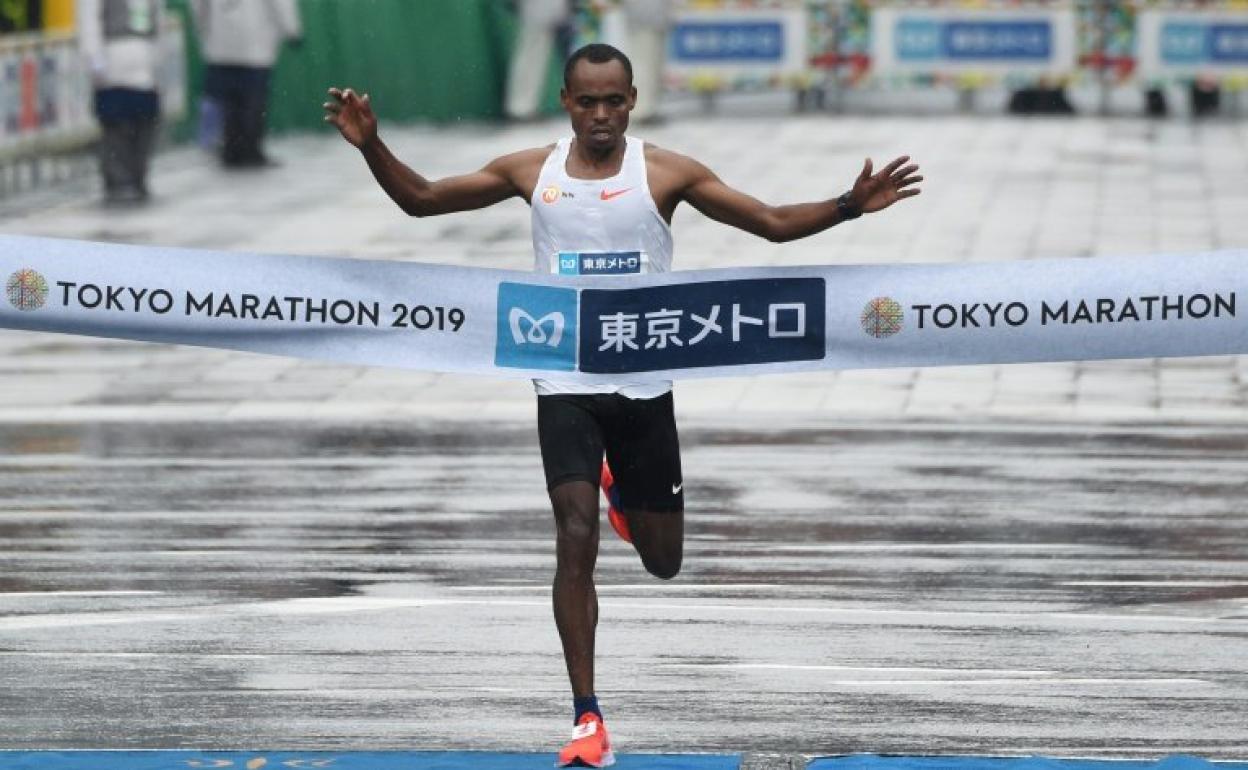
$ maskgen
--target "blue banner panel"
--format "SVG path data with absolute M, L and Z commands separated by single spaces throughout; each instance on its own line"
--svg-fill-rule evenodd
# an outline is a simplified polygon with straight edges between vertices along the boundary
M 1163 25 L 1161 32 L 1161 57 L 1164 62 L 1170 64 L 1189 64 L 1204 61 L 1208 55 L 1206 41 L 1206 29 L 1204 25 L 1186 22 L 1169 22 Z
M 1248 24 L 1205 24 L 1189 21 L 1167 22 L 1162 26 L 1160 44 L 1162 61 L 1167 64 L 1188 65 L 1207 63 L 1223 65 L 1248 64 Z
M 555 754 L 471 752 L 360 752 L 338 753 L 279 752 L 110 751 L 52 752 L 0 752 L 0 766 L 6 770 L 362 770 L 549 770 L 554 766 Z M 662 755 L 630 754 L 617 756 L 616 769 L 625 770 L 737 770 L 741 761 L 739 755 Z
M 502 282 L 498 288 L 495 354 L 495 366 L 558 371 L 572 371 L 576 369 L 577 290 L 536 285 Z
M 895 54 L 900 61 L 930 61 L 938 59 L 942 54 L 941 39 L 941 24 L 929 19 L 902 18 L 897 22 L 895 30 Z
M 705 63 L 712 62 L 745 62 L 754 63 L 783 61 L 785 54 L 785 35 L 783 25 L 777 21 L 707 22 L 680 21 L 670 34 L 670 57 L 676 61 Z
M 1248 770 L 1248 763 L 1236 762 L 1211 762 L 1194 756 L 1176 755 L 1157 761 L 1143 760 L 1070 760 L 1042 757 L 1007 758 L 1003 757 L 961 757 L 957 756 L 927 757 L 854 755 L 816 759 L 808 764 L 808 770 Z
M 1054 57 L 1056 32 L 1050 19 L 1022 20 L 939 20 L 930 18 L 905 16 L 898 19 L 894 27 L 894 52 L 899 62 L 935 62 L 943 60 L 962 62 L 1046 63 Z
M 945 52 L 948 58 L 958 60 L 1046 61 L 1051 58 L 1053 50 L 1053 34 L 1052 25 L 1048 20 L 1040 21 L 985 21 L 981 22 L 963 21 L 950 21 L 944 27 Z
M 1210 40 L 1209 45 L 1211 61 L 1222 64 L 1239 64 L 1248 63 L 1248 24 L 1216 24 L 1210 26 L 1209 34 Z
M 754 363 L 819 360 L 825 357 L 826 326 L 825 321 L 826 284 L 823 278 L 788 278 L 705 282 L 630 290 L 583 290 L 581 298 L 580 371 L 596 373 L 619 373 L 663 370 L 675 367 L 707 367 Z

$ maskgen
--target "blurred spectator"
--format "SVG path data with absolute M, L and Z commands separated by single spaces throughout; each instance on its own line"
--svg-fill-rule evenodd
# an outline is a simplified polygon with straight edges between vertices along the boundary
M 1221 101 L 1219 84 L 1215 79 L 1207 77 L 1199 77 L 1192 80 L 1189 85 L 1189 96 L 1190 112 L 1193 117 L 1201 118 L 1216 114 L 1219 110 Z
M 567 0 L 518 0 L 519 30 L 509 69 L 505 107 L 507 117 L 514 120 L 532 120 L 538 116 L 542 94 L 547 80 L 552 52 L 558 29 L 570 21 L 572 8 Z
M 195 20 L 205 64 L 204 91 L 220 105 L 222 116 L 221 158 L 225 166 L 232 168 L 251 168 L 272 165 L 263 150 L 271 72 L 284 41 L 300 41 L 302 33 L 301 22 L 295 0 L 193 0 Z
M 1066 94 L 1064 87 L 1042 81 L 1036 85 L 1014 91 L 1011 95 L 1007 109 L 1010 114 L 1023 115 L 1074 115 L 1075 111 Z
M 221 153 L 223 128 L 222 108 L 214 97 L 204 93 L 200 95 L 197 135 L 196 140 L 198 145 L 204 150 L 214 153 Z
M 159 59 L 158 38 L 163 11 L 163 0 L 76 0 L 80 47 L 92 73 L 95 113 L 102 127 L 99 153 L 106 200 L 111 203 L 136 203 L 148 199 L 147 174 L 160 114 L 157 72 Z
M 1145 94 L 1146 104 L 1145 111 L 1147 116 L 1151 118 L 1158 118 L 1165 117 L 1169 114 L 1168 101 L 1165 92 L 1161 87 L 1154 86 L 1147 89 Z
M 644 125 L 659 122 L 659 108 L 663 87 L 663 73 L 666 61 L 667 35 L 671 20 L 671 3 L 667 0 L 623 0 L 623 6 L 628 32 L 625 52 L 633 63 L 634 83 L 638 94 L 636 106 L 631 115 L 632 119 Z

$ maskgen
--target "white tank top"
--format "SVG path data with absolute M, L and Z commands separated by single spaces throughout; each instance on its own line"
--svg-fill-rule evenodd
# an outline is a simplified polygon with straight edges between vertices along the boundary
M 673 244 L 670 228 L 659 212 L 649 188 L 642 140 L 626 136 L 626 149 L 619 173 L 607 179 L 592 180 L 569 177 L 565 166 L 573 138 L 561 139 L 544 162 L 531 202 L 531 225 L 536 271 L 544 273 L 601 275 L 671 271 Z M 538 395 L 565 394 L 619 393 L 630 398 L 654 398 L 671 390 L 671 381 L 639 379 L 635 382 L 572 383 L 547 380 L 534 380 Z

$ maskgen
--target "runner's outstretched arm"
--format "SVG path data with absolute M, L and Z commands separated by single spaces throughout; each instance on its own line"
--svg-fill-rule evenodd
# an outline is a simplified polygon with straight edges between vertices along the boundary
M 328 92 L 330 100 L 323 105 L 326 112 L 325 121 L 336 126 L 345 139 L 360 150 L 379 184 L 405 213 L 419 217 L 437 215 L 486 207 L 523 193 L 516 184 L 517 170 L 532 150 L 517 153 L 496 159 L 479 171 L 435 181 L 428 180 L 400 161 L 379 138 L 376 118 L 367 94 L 360 96 L 351 89 L 330 88 Z
M 873 213 L 921 192 L 915 185 L 924 179 L 917 174 L 918 164 L 905 165 L 910 156 L 900 156 L 877 173 L 872 173 L 872 161 L 867 158 L 862 171 L 840 207 L 836 198 L 824 201 L 780 206 L 770 206 L 726 184 L 702 164 L 682 156 L 678 163 L 684 166 L 686 184 L 682 198 L 704 214 L 716 220 L 775 242 L 791 241 L 821 232 L 861 213 Z

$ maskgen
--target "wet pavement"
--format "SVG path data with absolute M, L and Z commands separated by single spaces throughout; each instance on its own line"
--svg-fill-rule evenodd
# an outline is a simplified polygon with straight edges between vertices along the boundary
M 862 422 L 818 429 L 688 428 L 683 435 L 689 508 L 686 570 L 670 584 L 647 577 L 628 547 L 606 532 L 598 571 L 601 605 L 598 688 L 623 751 L 948 753 L 1248 757 L 1248 520 L 1248 432 L 1235 427 Z M 281 422 L 9 425 L 0 428 L 0 682 L 4 748 L 551 749 L 568 718 L 566 681 L 548 604 L 554 542 L 532 427 L 508 422 L 355 424 Z

